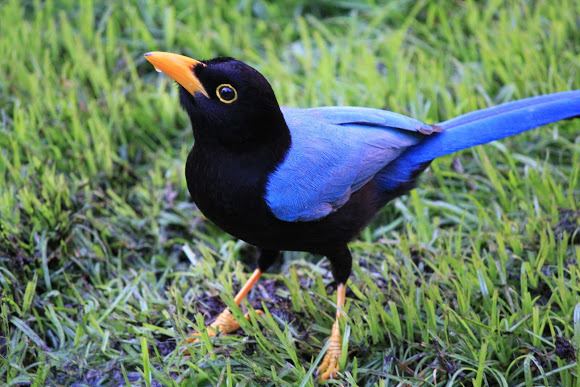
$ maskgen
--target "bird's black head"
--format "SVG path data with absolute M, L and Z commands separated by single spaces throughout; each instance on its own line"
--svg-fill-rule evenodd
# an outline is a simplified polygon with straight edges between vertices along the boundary
M 180 102 L 190 117 L 197 143 L 217 143 L 229 148 L 250 150 L 255 147 L 271 143 L 287 135 L 288 130 L 274 93 L 269 83 L 262 74 L 247 64 L 232 58 L 217 58 L 205 61 L 197 61 L 183 56 L 167 53 L 153 52 L 146 54 L 146 58 L 159 70 L 164 72 L 180 85 Z

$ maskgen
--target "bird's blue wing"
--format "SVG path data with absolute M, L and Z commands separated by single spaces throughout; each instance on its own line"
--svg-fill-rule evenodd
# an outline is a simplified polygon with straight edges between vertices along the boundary
M 409 147 L 416 144 L 428 134 L 436 129 L 417 120 L 398 114 L 377 109 L 346 107 L 329 107 L 308 109 L 283 109 L 284 116 L 291 133 L 291 145 L 283 161 L 269 177 L 266 188 L 265 199 L 270 209 L 278 219 L 291 222 L 300 221 L 311 221 L 325 217 L 346 203 L 350 196 L 370 180 L 383 168 Z

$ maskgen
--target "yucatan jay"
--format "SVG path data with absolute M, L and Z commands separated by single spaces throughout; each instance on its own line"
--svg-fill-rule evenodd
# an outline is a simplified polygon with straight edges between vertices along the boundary
M 351 272 L 352 258 L 347 245 L 386 203 L 412 189 L 419 175 L 437 157 L 520 133 L 539 126 L 580 115 L 580 89 L 520 100 L 469 113 L 435 125 L 430 125 L 403 115 L 383 110 L 359 107 L 280 108 L 270 83 L 257 70 L 231 57 L 200 61 L 171 53 L 151 52 L 144 55 L 148 61 L 180 85 L 180 101 L 191 120 L 195 142 L 186 162 L 186 180 L 191 196 L 204 215 L 232 235 L 258 247 L 261 251 L 257 268 L 235 298 L 236 305 L 240 303 L 282 250 L 304 251 L 327 256 L 332 266 L 332 273 L 338 285 L 335 322 L 332 328 L 329 346 L 319 370 L 321 380 L 337 376 L 342 341 L 338 322 L 345 300 L 345 284 Z M 226 308 L 207 329 L 210 335 L 232 332 L 240 327 Z

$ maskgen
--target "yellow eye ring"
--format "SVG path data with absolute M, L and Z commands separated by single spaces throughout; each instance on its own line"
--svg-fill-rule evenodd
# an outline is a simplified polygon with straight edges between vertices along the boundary
M 230 104 L 236 101 L 238 96 L 237 97 L 237 92 L 235 88 L 230 84 L 220 84 L 216 89 L 216 95 L 221 102 L 228 104 Z

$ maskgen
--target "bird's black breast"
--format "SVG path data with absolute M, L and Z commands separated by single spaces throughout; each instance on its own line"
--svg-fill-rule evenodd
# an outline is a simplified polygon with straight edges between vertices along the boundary
M 246 234 L 244 230 L 261 228 L 268 221 L 270 216 L 262 198 L 267 176 L 267 172 L 255 162 L 247 157 L 221 152 L 213 155 L 209 152 L 194 147 L 189 155 L 186 166 L 186 177 L 189 191 L 195 203 L 204 215 L 226 231 L 238 237 Z

